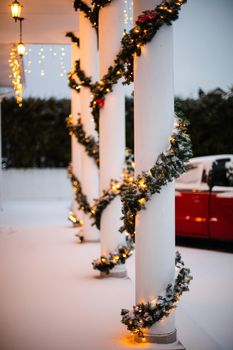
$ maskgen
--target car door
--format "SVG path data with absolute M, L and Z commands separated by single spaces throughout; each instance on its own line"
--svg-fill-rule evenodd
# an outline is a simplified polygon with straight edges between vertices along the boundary
M 176 233 L 178 236 L 203 237 L 203 238 L 208 236 L 208 209 L 209 193 L 208 186 L 206 182 L 206 173 L 204 166 L 202 162 L 190 163 L 188 170 L 177 180 L 176 185 L 175 199 L 176 209 Z
M 217 159 L 213 164 L 213 185 L 211 193 L 210 208 L 210 212 L 209 229 L 211 238 L 217 240 L 233 240 L 233 178 L 229 174 L 229 170 L 232 164 L 233 169 L 233 159 L 229 158 Z

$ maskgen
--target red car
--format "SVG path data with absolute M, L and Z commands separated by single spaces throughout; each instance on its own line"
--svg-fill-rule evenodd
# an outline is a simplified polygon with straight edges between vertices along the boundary
M 233 154 L 220 155 L 200 157 L 191 159 L 187 167 L 187 171 L 178 178 L 176 182 L 176 236 L 184 236 L 204 238 L 208 238 L 214 240 L 222 240 L 233 241 Z

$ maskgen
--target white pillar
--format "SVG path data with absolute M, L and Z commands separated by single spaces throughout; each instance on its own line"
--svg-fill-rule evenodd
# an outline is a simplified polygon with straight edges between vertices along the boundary
M 164 25 L 157 33 L 150 43 L 143 47 L 141 56 L 135 58 L 134 87 L 135 133 L 135 153 L 136 175 L 150 169 L 155 162 L 159 154 L 167 149 L 174 122 L 173 63 L 173 31 L 171 26 Z M 153 195 L 152 199 L 146 205 L 146 210 L 141 210 L 136 219 L 136 303 L 151 301 L 164 292 L 168 284 L 173 282 L 175 271 L 175 253 L 174 182 L 162 188 L 161 193 Z M 146 333 L 150 341 L 167 343 L 166 335 L 170 334 L 169 343 L 175 336 L 174 313 L 151 327 Z M 161 1 L 157 0 L 134 0 L 134 16 L 135 20 L 142 11 L 154 9 Z
M 92 26 L 89 20 L 84 15 L 80 10 L 80 59 L 81 67 L 85 72 L 87 76 L 91 76 L 94 83 L 98 78 L 98 60 L 97 37 L 96 31 Z M 98 169 L 93 158 L 89 157 L 85 151 L 82 154 L 82 182 L 81 182 L 83 191 L 87 196 L 89 203 L 92 204 L 94 199 L 99 197 L 99 174 Z M 81 96 L 81 116 L 84 127 L 84 129 L 88 135 L 93 135 L 97 138 L 97 134 L 95 130 L 94 122 L 91 113 L 90 105 L 91 97 L 91 93 L 89 88 L 82 87 L 80 92 Z M 83 219 L 83 234 L 85 240 L 99 240 L 99 230 L 94 226 L 92 226 L 92 222 L 87 214 L 84 214 Z M 85 2 L 91 7 L 91 0 Z
M 79 144 L 75 135 L 71 135 L 71 155 L 72 169 L 75 176 L 81 181 L 82 181 L 82 152 L 84 152 L 83 147 L 83 146 Z M 73 89 L 71 89 L 71 113 L 73 117 L 74 123 L 76 123 L 80 113 L 81 113 L 81 103 L 80 94 L 78 93 Z M 72 43 L 71 50 L 71 66 L 74 67 L 75 65 L 75 61 L 80 58 L 79 57 L 79 50 L 78 46 L 74 43 Z M 79 206 L 75 198 L 75 192 L 73 195 L 73 201 L 72 208 L 74 213 L 78 219 L 78 220 L 82 220 L 83 216 L 83 212 L 77 208 L 79 207 Z
M 125 97 L 124 88 L 119 81 L 114 87 L 112 92 L 105 96 L 105 103 L 104 108 L 100 109 L 100 188 L 101 194 L 104 189 L 108 189 L 110 184 L 110 179 L 119 179 L 121 175 L 124 162 L 125 152 Z M 120 44 L 124 29 L 124 20 L 123 15 L 124 5 L 124 1 L 115 1 L 100 10 L 99 21 L 99 44 L 100 80 L 107 72 L 109 66 L 113 65 L 116 56 L 120 48 Z M 115 250 L 121 244 L 125 242 L 124 237 L 119 231 L 121 224 L 121 202 L 118 195 L 103 212 L 101 220 L 101 255 L 107 255 Z M 109 275 L 122 276 L 126 275 L 125 265 L 117 265 Z

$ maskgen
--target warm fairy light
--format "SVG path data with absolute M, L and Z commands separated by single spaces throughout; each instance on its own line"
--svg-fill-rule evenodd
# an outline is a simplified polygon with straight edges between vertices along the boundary
M 66 122 L 68 126 L 72 126 L 74 122 L 73 117 L 73 115 L 71 114 L 66 118 Z
M 118 192 L 121 186 L 121 184 L 117 182 L 113 182 L 111 185 L 111 189 L 116 192 Z
M 11 8 L 12 19 L 13 17 L 16 22 L 20 17 L 22 8 L 22 5 L 16 0 L 14 0 L 10 6 Z
M 145 179 L 143 178 L 139 180 L 138 185 L 140 188 L 145 189 L 147 188 L 147 186 L 145 182 Z
M 117 261 L 121 258 L 117 255 L 115 255 L 112 257 L 115 262 L 119 262 Z
M 72 222 L 75 227 L 81 227 L 83 225 L 83 221 L 78 219 L 76 215 L 71 211 L 70 213 L 69 211 L 68 219 Z
M 91 213 L 94 214 L 95 214 L 96 210 L 96 206 L 93 206 L 91 210 Z
M 21 72 L 21 61 L 19 58 L 16 46 L 13 46 L 10 53 L 9 65 L 12 71 L 11 77 L 13 86 L 14 88 L 16 99 L 16 101 L 19 107 L 22 107 L 22 103 L 23 87 Z
M 74 224 L 76 223 L 76 218 L 72 212 L 70 212 L 68 217 L 70 221 Z
M 144 205 L 146 201 L 145 198 L 142 198 L 137 201 L 142 205 Z

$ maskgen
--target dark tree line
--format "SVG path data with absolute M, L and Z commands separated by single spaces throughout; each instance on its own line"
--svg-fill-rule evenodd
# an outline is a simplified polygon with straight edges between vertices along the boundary
M 188 98 L 188 99 L 175 98 L 175 108 L 176 112 L 180 112 L 190 121 L 189 130 L 193 146 L 193 150 L 194 156 L 214 155 L 215 154 L 233 153 L 233 86 L 227 93 L 220 89 L 216 89 L 210 92 L 206 93 L 199 89 L 199 97 L 195 99 Z M 133 147 L 133 98 L 126 98 L 126 105 L 127 109 L 126 114 L 127 140 L 127 146 L 131 148 Z
M 2 150 L 3 166 L 8 167 L 22 168 L 35 167 L 63 167 L 67 166 L 70 160 L 70 139 L 67 133 L 65 121 L 70 112 L 70 101 L 66 99 L 57 100 L 52 98 L 46 100 L 34 98 L 28 98 L 23 101 L 23 107 L 19 108 L 16 103 L 14 98 L 4 99 L 2 103 Z
M 217 89 L 206 94 L 201 90 L 199 90 L 199 99 L 184 99 L 176 98 L 176 107 L 177 111 L 182 111 L 190 122 L 189 131 L 191 136 L 193 147 L 194 156 L 210 155 L 215 154 L 233 153 L 233 89 L 232 87 L 228 93 L 227 93 L 220 89 Z
M 7 167 L 25 168 L 30 167 L 63 167 L 67 166 L 70 160 L 70 138 L 67 132 L 65 121 L 70 112 L 70 100 L 66 99 L 58 100 L 52 98 L 47 100 L 31 98 L 25 99 L 22 108 L 19 108 L 15 102 L 14 97 L 9 99 L 4 99 L 2 103 L 2 146 L 3 164 Z M 190 122 L 189 131 L 192 139 L 194 156 L 229 153 L 233 153 L 233 87 L 227 93 L 219 89 L 206 93 L 200 90 L 198 99 L 187 99 L 175 98 L 176 112 L 182 111 L 185 116 Z M 126 141 L 127 147 L 133 149 L 134 144 L 133 125 L 133 98 L 126 98 Z

